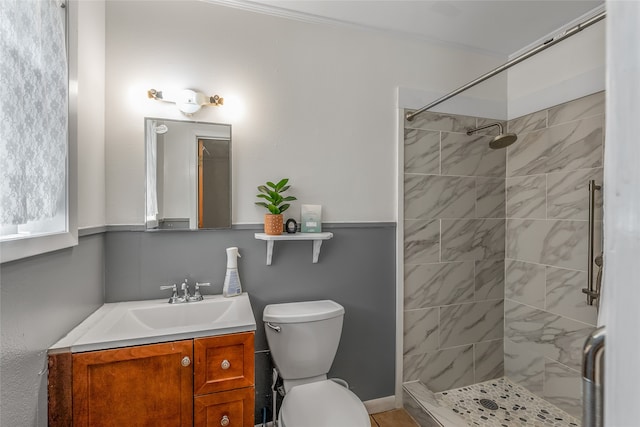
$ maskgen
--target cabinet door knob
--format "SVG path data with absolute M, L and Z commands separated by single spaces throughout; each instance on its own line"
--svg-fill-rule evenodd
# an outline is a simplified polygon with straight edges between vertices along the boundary
M 221 426 L 228 426 L 230 424 L 230 420 L 228 416 L 226 415 L 224 415 L 221 420 L 220 422 Z
M 181 360 L 181 365 L 184 367 L 188 367 L 191 363 L 190 357 L 186 356 Z
M 225 359 L 226 360 L 223 360 L 221 364 L 221 368 L 224 370 L 229 369 L 231 365 L 229 361 Z

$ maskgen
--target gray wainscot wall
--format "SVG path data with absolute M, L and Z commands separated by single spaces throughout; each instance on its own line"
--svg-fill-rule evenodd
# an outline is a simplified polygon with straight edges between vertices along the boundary
M 47 426 L 47 349 L 85 319 L 104 302 L 104 234 L 96 234 L 80 238 L 78 246 L 2 264 L 0 268 L 0 318 L 1 332 L 0 373 L 1 395 L 0 426 Z
M 276 241 L 271 266 L 266 266 L 266 242 L 254 239 L 254 233 L 263 231 L 256 226 L 214 231 L 167 231 L 159 232 L 111 231 L 106 234 L 106 273 L 105 280 L 106 302 L 162 298 L 170 296 L 158 287 L 180 282 L 187 277 L 192 284 L 196 281 L 211 282 L 213 287 L 204 289 L 203 293 L 221 294 L 226 267 L 226 247 L 238 246 L 241 256 L 238 267 L 243 289 L 249 293 L 257 324 L 256 339 L 256 422 L 262 422 L 262 407 L 271 405 L 271 362 L 262 322 L 262 311 L 267 304 L 320 299 L 332 299 L 344 306 L 346 311 L 340 346 L 329 376 L 345 379 L 361 400 L 369 400 L 393 395 L 395 372 L 395 223 L 377 224 L 325 224 L 323 231 L 332 231 L 335 237 L 323 242 L 318 264 L 312 264 L 312 243 L 308 241 Z

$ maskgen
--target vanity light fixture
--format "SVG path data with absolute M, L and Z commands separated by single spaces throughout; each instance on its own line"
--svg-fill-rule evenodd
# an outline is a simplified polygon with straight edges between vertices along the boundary
M 223 105 L 224 99 L 218 95 L 211 96 L 207 96 L 202 93 L 187 89 L 179 92 L 173 95 L 163 95 L 163 92 L 151 88 L 147 93 L 148 97 L 159 101 L 175 103 L 179 110 L 186 115 L 190 115 L 195 113 L 200 110 L 202 106 L 218 106 Z

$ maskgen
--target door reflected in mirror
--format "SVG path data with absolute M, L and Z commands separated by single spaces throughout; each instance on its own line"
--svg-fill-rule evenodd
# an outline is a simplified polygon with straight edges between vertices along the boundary
M 146 160 L 146 229 L 158 230 L 231 228 L 231 125 L 171 120 L 165 119 L 145 118 Z

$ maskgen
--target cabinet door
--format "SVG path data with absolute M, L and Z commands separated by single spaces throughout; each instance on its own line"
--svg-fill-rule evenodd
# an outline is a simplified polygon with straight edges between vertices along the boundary
M 254 333 L 250 332 L 203 338 L 194 339 L 194 356 L 195 360 L 194 371 L 194 394 L 199 395 L 247 387 L 254 385 Z
M 73 413 L 74 427 L 128 426 L 181 427 L 191 426 L 193 421 L 193 368 L 192 364 L 193 340 L 73 354 Z
M 224 392 L 220 392 L 196 397 L 194 401 L 195 410 L 194 427 L 254 427 L 254 387 L 247 388 Z

